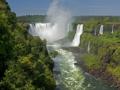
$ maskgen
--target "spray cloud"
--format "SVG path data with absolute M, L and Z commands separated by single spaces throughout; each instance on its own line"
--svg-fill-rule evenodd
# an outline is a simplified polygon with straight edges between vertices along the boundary
M 64 9 L 63 7 L 59 5 L 59 0 L 53 0 L 53 1 L 48 10 L 46 20 L 50 23 L 43 23 L 45 24 L 41 23 L 37 23 L 34 25 L 30 25 L 30 29 L 29 31 L 32 35 L 34 32 L 34 36 L 37 35 L 35 36 L 40 36 L 41 39 L 45 39 L 49 42 L 53 42 L 63 38 L 67 35 L 68 31 L 67 29 L 68 25 L 69 22 L 70 24 L 71 16 L 71 15 L 69 11 Z

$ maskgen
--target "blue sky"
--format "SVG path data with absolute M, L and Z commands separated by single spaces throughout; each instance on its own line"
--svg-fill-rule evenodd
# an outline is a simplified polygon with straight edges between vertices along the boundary
M 60 5 L 61 5 L 66 8 L 70 10 L 73 15 L 105 15 L 120 16 L 120 0 L 58 0 L 60 1 Z M 9 3 L 11 7 L 12 11 L 16 12 L 18 14 L 16 15 L 31 14 L 31 13 L 38 14 L 46 14 L 46 12 L 49 6 L 52 1 L 53 0 L 7 0 Z

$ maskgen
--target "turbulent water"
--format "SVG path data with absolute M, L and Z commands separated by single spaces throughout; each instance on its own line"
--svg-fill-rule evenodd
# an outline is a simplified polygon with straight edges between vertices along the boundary
M 57 86 L 59 86 L 56 88 L 63 90 L 77 90 L 82 89 L 82 90 L 85 88 L 83 87 L 82 86 L 82 85 L 84 81 L 84 76 L 83 76 L 81 71 L 80 73 L 80 69 L 79 69 L 74 65 L 75 61 L 74 59 L 76 58 L 72 55 L 72 52 L 69 52 L 62 49 L 58 49 L 56 50 L 60 55 L 54 59 L 55 65 L 54 71 L 57 72 L 59 72 L 59 74 L 56 74 L 55 77 L 57 82 Z M 59 69 L 58 67 L 59 65 Z
M 60 28 L 60 24 L 54 23 L 56 24 L 48 23 L 34 23 L 36 24 L 32 24 L 28 25 L 30 26 L 29 31 L 29 33 L 34 36 L 38 36 L 42 39 L 46 39 L 48 42 L 53 42 L 63 38 L 67 35 L 67 31 L 58 29 Z
M 55 66 L 54 67 L 54 75 L 56 82 L 57 85 L 56 90 L 115 90 L 115 88 L 110 87 L 103 83 L 102 81 L 98 80 L 97 80 L 92 76 L 88 74 L 83 72 L 81 68 L 78 68 L 75 64 L 77 60 L 75 60 L 74 52 L 68 51 L 61 48 L 61 47 L 65 47 L 61 44 L 56 44 L 52 43 L 51 45 L 47 45 L 48 50 L 49 52 L 53 51 L 57 51 L 58 53 L 58 55 L 54 58 L 53 58 Z M 37 23 L 35 24 L 30 24 L 30 26 L 29 33 L 34 36 L 40 36 L 40 38 L 45 38 L 48 40 L 46 41 L 53 40 L 58 40 L 61 38 L 56 38 L 54 36 L 54 32 L 50 32 L 48 31 L 55 30 L 54 24 L 52 27 L 50 23 Z M 79 46 L 80 42 L 80 36 L 82 35 L 83 31 L 83 24 L 77 26 L 77 28 L 76 33 L 73 40 L 70 44 L 72 43 L 72 46 L 70 45 L 67 46 L 67 48 L 75 47 Z M 90 41 L 88 44 L 88 53 L 90 50 Z M 80 56 L 81 53 L 80 52 L 76 53 L 79 54 L 78 56 Z M 52 39 L 54 38 L 56 39 Z
M 57 41 L 61 39 L 63 39 L 67 36 L 69 31 L 70 31 L 70 26 L 69 24 L 71 19 L 71 15 L 70 12 L 65 9 L 59 5 L 59 1 L 61 0 L 52 0 L 53 2 L 50 6 L 47 13 L 46 21 L 50 22 L 48 23 L 40 23 L 30 24 L 29 33 L 34 36 L 38 36 L 42 39 L 46 39 L 48 43 L 49 42 L 50 42 L 48 46 L 47 44 L 48 52 L 54 51 L 58 52 L 58 55 L 54 58 L 53 58 L 55 66 L 54 67 L 54 75 L 56 82 L 57 85 L 56 90 L 115 90 L 115 88 L 110 87 L 103 83 L 102 81 L 98 80 L 97 80 L 92 76 L 86 73 L 85 74 L 79 66 L 79 68 L 75 65 L 76 61 L 75 59 L 74 52 L 62 49 L 60 46 L 64 47 L 64 45 L 59 43 L 55 44 L 55 41 Z M 78 24 L 77 28 L 76 33 L 72 42 L 69 42 L 69 43 L 70 45 L 67 44 L 67 49 L 68 48 L 73 47 L 75 47 L 79 46 L 80 42 L 80 38 L 83 32 L 83 24 Z M 101 25 L 99 34 L 103 34 L 103 25 Z M 88 44 L 89 47 L 88 51 L 90 51 L 90 44 Z M 82 53 L 78 52 L 78 56 L 80 56 L 80 54 Z M 67 42 L 65 42 L 65 46 L 66 45 Z M 68 29 L 67 27 L 68 25 Z
M 49 51 L 54 50 L 58 52 L 58 56 L 54 58 L 53 58 L 55 66 L 54 67 L 54 75 L 56 80 L 56 84 L 57 84 L 56 90 L 116 90 L 116 89 L 106 85 L 106 84 L 99 80 L 98 80 L 92 76 L 87 73 L 83 72 L 81 68 L 78 68 L 75 64 L 76 62 L 74 54 L 71 52 L 63 49 L 59 47 L 55 48 L 54 45 L 51 50 L 50 48 L 52 47 L 48 47 L 48 51 L 51 52 Z

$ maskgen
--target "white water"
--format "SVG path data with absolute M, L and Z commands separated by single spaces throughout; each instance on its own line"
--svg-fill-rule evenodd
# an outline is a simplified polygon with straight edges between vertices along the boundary
M 114 24 L 112 26 L 112 30 L 111 32 L 113 35 L 114 31 Z
M 75 57 L 72 52 L 65 50 L 61 48 L 61 45 L 57 44 L 54 45 L 54 42 L 53 45 L 47 45 L 48 51 L 52 50 L 51 49 L 51 48 L 55 48 L 53 50 L 58 52 L 58 56 L 54 58 L 53 57 L 54 63 L 54 75 L 56 82 L 56 86 L 57 84 L 56 90 L 115 90 L 113 89 L 112 89 L 106 86 L 102 83 L 98 81 L 94 78 L 88 74 L 85 75 L 82 70 L 82 69 L 77 67 L 75 64 L 76 62 Z M 51 26 L 51 24 L 49 23 L 44 24 L 40 23 L 41 24 L 31 24 L 30 23 L 31 27 L 29 31 L 33 36 L 39 35 L 38 36 L 41 34 L 42 36 L 42 32 L 43 32 L 47 31 L 47 27 L 49 29 Z M 82 34 L 83 30 L 83 25 L 79 25 L 78 24 L 77 29 L 75 36 L 73 40 L 73 41 L 78 44 L 74 44 L 75 46 L 79 45 L 80 41 L 77 39 L 80 39 L 80 35 Z M 78 32 L 79 34 L 79 35 L 77 34 Z M 45 35 L 44 33 L 43 35 Z M 52 35 L 51 37 L 53 37 Z
M 77 27 L 76 33 L 72 42 L 72 46 L 75 47 L 79 46 L 80 42 L 80 38 L 83 32 L 83 24 L 78 24 Z
M 44 35 L 44 33 L 49 27 L 50 29 L 50 23 L 36 23 L 34 24 L 29 24 L 30 27 L 29 32 L 31 34 L 34 36 L 39 36 L 40 35 L 42 39 L 43 34 L 42 36 L 43 33 Z
M 85 87 L 82 86 L 84 82 L 85 77 L 84 76 L 80 69 L 75 66 L 74 63 L 76 63 L 74 55 L 72 54 L 73 53 L 59 48 L 55 49 L 53 49 L 57 51 L 59 55 L 55 58 L 53 59 L 54 61 L 54 65 L 55 63 L 54 67 L 55 77 L 57 86 L 56 90 L 58 89 L 59 90 L 59 89 L 62 90 L 85 90 Z
M 54 58 L 54 64 L 55 64 L 54 68 L 54 72 L 57 86 L 56 90 L 111 90 L 108 88 L 109 89 L 105 89 L 104 84 L 103 85 L 99 84 L 96 80 L 91 78 L 91 76 L 87 77 L 89 78 L 87 80 L 86 77 L 83 73 L 81 69 L 81 68 L 76 67 L 75 64 L 76 62 L 75 57 L 72 52 L 65 50 L 61 49 L 60 46 L 53 43 L 53 45 L 47 45 L 48 51 L 52 48 L 54 48 L 53 50 L 57 51 L 59 55 L 58 56 Z M 49 23 L 40 23 L 30 24 L 30 26 L 29 33 L 34 36 L 38 36 L 42 39 L 46 39 L 48 43 L 49 42 L 53 42 L 63 38 L 66 37 L 68 30 L 67 31 L 67 26 L 69 22 L 71 16 L 69 12 L 65 10 L 57 4 L 59 0 L 53 0 L 53 2 L 50 7 L 48 11 L 48 15 L 46 19 Z M 77 47 L 75 46 L 79 46 L 80 42 L 80 36 L 82 35 L 83 31 L 83 24 L 77 26 L 77 28 L 76 33 L 72 42 L 72 46 Z
M 30 24 L 30 28 L 29 30 L 30 34 L 32 34 L 34 36 L 38 36 L 42 39 L 46 39 L 48 43 L 49 42 L 53 42 L 56 41 L 60 39 L 62 39 L 67 36 L 68 31 L 67 30 L 68 27 L 67 26 L 71 21 L 70 22 L 72 15 L 71 17 L 71 13 L 67 10 L 63 8 L 63 7 L 59 5 L 59 0 L 53 0 L 53 1 L 48 10 L 46 20 L 48 23 L 40 23 Z
M 90 40 L 88 43 L 87 52 L 90 53 Z
M 67 33 L 66 32 L 61 30 L 61 32 L 59 28 L 58 30 L 59 25 L 57 23 L 53 25 L 50 23 L 36 23 L 34 24 L 30 24 L 30 26 L 29 33 L 33 35 L 34 36 L 38 36 L 42 39 L 46 39 L 48 43 L 49 42 L 53 42 L 57 40 L 61 39 L 65 37 Z
M 30 24 L 29 33 L 34 36 L 39 36 L 42 40 L 46 39 L 48 43 L 49 42 L 53 42 L 63 38 L 68 35 L 68 33 L 70 29 L 70 25 L 69 23 L 66 27 L 66 32 L 62 31 L 63 30 L 59 31 L 57 26 L 59 26 L 57 24 L 53 25 L 50 23 L 36 23 L 34 24 Z M 75 47 L 79 46 L 80 42 L 80 38 L 83 32 L 83 24 L 78 24 L 77 27 L 75 35 L 73 40 L 71 44 L 71 46 Z M 64 33 L 66 34 L 63 34 Z
M 115 90 L 117 89 L 108 86 L 102 82 L 98 80 L 97 80 L 92 76 L 87 73 L 84 73 L 81 68 L 76 66 L 75 64 L 76 62 L 75 58 L 74 53 L 63 49 L 59 47 L 54 47 L 54 44 L 52 48 L 54 48 L 52 49 L 58 52 L 58 54 L 54 59 L 53 57 L 54 63 L 54 67 L 53 72 L 54 70 L 54 75 L 56 82 L 57 87 L 56 88 L 55 90 Z M 47 47 L 49 52 L 52 51 L 51 47 L 47 46 L 49 47 Z M 81 53 L 77 53 L 78 55 Z
M 101 25 L 100 27 L 99 34 L 102 35 L 103 35 L 103 33 L 104 25 Z

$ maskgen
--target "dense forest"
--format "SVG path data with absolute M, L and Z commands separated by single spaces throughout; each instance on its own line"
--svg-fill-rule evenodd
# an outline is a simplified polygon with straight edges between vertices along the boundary
M 17 17 L 17 19 L 19 22 L 30 23 L 41 22 L 45 22 L 45 17 L 47 16 L 43 15 L 27 15 L 25 16 L 21 16 Z
M 105 22 L 109 24 L 114 23 L 119 23 L 120 21 L 120 16 L 74 16 L 70 19 L 73 19 L 70 21 L 74 21 L 72 23 L 76 24 L 81 23 L 85 23 L 92 20 L 94 21 L 95 20 L 99 21 L 99 23 L 102 22 L 100 23 L 104 23 L 104 21 L 107 21 Z M 19 22 L 31 23 L 40 22 L 45 22 L 45 19 L 46 15 L 26 15 L 24 16 L 18 16 L 17 19 Z
M 55 86 L 55 81 L 53 77 L 53 70 L 52 72 L 53 66 L 53 62 L 49 56 L 46 47 L 46 43 L 45 39 L 43 42 L 39 37 L 33 37 L 30 35 L 28 33 L 27 28 L 28 30 L 28 26 L 27 24 L 19 23 L 17 20 L 16 15 L 13 11 L 12 13 L 11 10 L 8 4 L 5 0 L 0 0 L 0 90 L 54 90 Z

